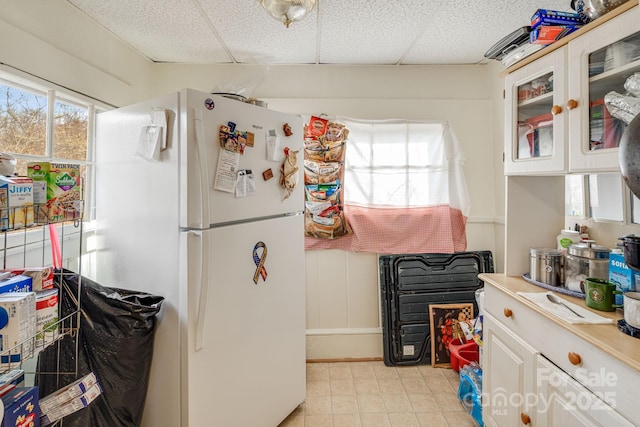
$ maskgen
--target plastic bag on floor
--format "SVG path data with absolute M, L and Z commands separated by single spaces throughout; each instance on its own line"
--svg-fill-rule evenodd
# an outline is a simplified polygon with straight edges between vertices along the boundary
M 44 349 L 39 355 L 36 380 L 42 398 L 74 380 L 94 371 L 103 390 L 103 394 L 86 408 L 64 418 L 64 426 L 91 427 L 136 426 L 141 422 L 146 395 L 152 358 L 156 316 L 159 312 L 164 298 L 146 293 L 102 286 L 82 276 L 80 291 L 80 330 L 76 337 L 67 336 Z M 56 285 L 60 290 L 61 318 L 73 313 L 77 307 L 75 299 L 78 294 L 78 275 L 68 270 L 56 271 Z M 71 372 L 71 374 L 54 375 L 50 372 Z M 79 349 L 76 358 L 76 343 Z M 78 369 L 76 373 L 76 360 Z

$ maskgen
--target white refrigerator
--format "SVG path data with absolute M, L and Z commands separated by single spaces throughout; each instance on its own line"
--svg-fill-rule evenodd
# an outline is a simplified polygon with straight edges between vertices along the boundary
M 305 294 L 302 153 L 298 156 L 300 182 L 286 199 L 279 183 L 282 147 L 300 151 L 303 144 L 302 118 L 189 89 L 98 115 L 96 126 L 96 232 L 95 245 L 95 278 L 101 285 L 134 289 L 166 298 L 158 318 L 151 372 L 142 425 L 148 427 L 275 427 L 305 399 Z M 221 162 L 220 127 L 227 126 L 230 133 L 235 124 L 235 131 L 252 133 L 254 141 L 243 153 Z M 252 172 L 254 190 L 241 194 L 215 189 L 216 178 L 235 176 L 239 170 Z M 158 116 L 166 117 L 166 147 L 154 159 L 138 155 L 139 147 L 147 153 L 149 127 L 160 126 Z M 284 125 L 288 123 L 294 135 L 285 136 Z M 277 146 L 274 158 L 267 147 Z M 268 169 L 274 175 L 268 180 Z

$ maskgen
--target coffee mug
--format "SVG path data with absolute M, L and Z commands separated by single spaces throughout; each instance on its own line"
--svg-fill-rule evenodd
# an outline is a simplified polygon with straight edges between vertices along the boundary
M 616 308 L 622 308 L 621 304 L 615 304 L 615 295 L 622 295 L 622 291 L 616 290 L 616 285 L 606 280 L 598 278 L 585 278 L 585 302 L 587 306 L 602 311 L 615 311 Z
M 624 307 L 624 319 L 627 324 L 633 327 L 640 329 L 640 292 L 625 292 L 623 297 Z

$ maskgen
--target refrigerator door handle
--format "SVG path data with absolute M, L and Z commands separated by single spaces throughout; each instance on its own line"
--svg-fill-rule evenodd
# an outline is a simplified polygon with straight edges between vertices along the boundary
M 210 226 L 209 209 L 209 188 L 208 184 L 209 180 L 209 172 L 206 153 L 207 153 L 204 141 L 203 119 L 202 110 L 194 108 L 195 142 L 199 159 L 200 179 L 201 218 L 201 228 L 206 228 Z
M 207 303 L 207 299 L 209 283 L 209 248 L 208 237 L 205 232 L 197 231 L 191 231 L 189 232 L 199 237 L 200 243 L 200 265 L 199 286 L 196 315 L 195 320 L 195 351 L 201 351 L 204 347 L 204 326 L 206 319 Z

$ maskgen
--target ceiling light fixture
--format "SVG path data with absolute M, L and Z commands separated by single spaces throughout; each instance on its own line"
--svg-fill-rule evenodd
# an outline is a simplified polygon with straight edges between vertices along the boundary
M 317 0 L 258 0 L 260 3 L 269 14 L 276 19 L 284 23 L 287 29 L 292 22 L 301 20 L 311 12 L 316 4 Z

